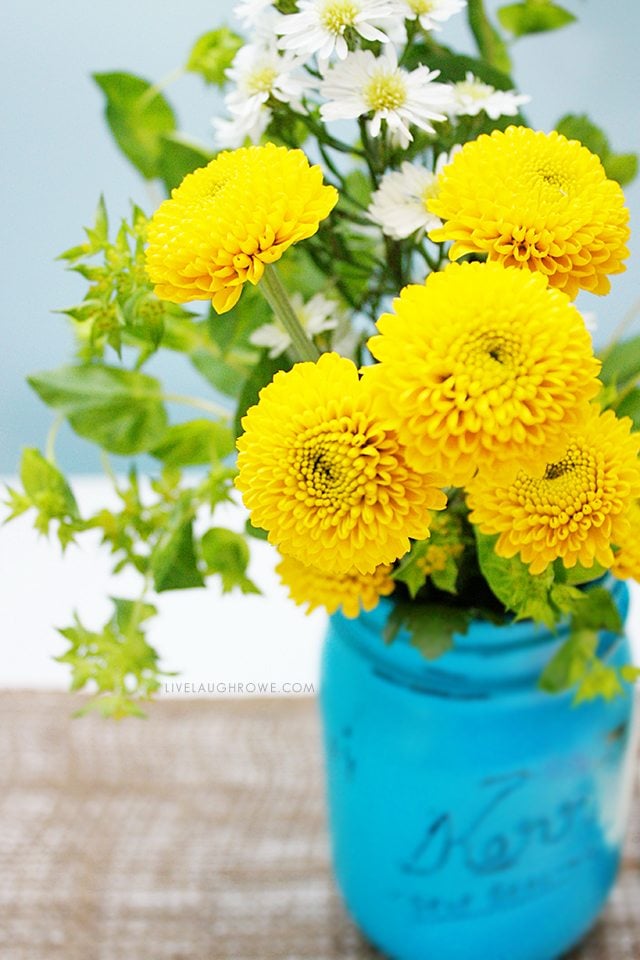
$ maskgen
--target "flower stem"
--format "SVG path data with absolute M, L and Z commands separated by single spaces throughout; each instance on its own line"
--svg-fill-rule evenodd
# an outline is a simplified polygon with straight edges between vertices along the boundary
M 263 276 L 259 287 L 273 311 L 276 317 L 281 323 L 291 339 L 292 349 L 300 361 L 317 361 L 320 355 L 319 351 L 302 327 L 292 307 L 287 294 L 274 265 L 266 264 Z
M 207 400 L 197 397 L 193 397 L 180 394 L 167 393 L 162 395 L 162 400 L 166 402 L 189 406 L 203 411 L 224 419 L 230 419 L 230 412 L 222 406 Z
M 58 414 L 55 419 L 48 433 L 46 441 L 45 454 L 46 460 L 55 466 L 56 462 L 55 453 L 55 445 L 58 433 L 60 428 L 64 422 L 65 418 L 63 414 Z

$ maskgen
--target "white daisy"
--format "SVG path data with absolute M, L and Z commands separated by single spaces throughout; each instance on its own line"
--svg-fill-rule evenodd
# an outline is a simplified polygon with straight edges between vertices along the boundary
M 299 0 L 298 12 L 282 17 L 276 29 L 281 38 L 280 45 L 282 49 L 292 50 L 302 56 L 307 57 L 317 54 L 321 60 L 328 60 L 335 50 L 338 58 L 343 59 L 347 56 L 348 48 L 344 35 L 346 29 L 350 27 L 366 40 L 387 42 L 388 36 L 372 23 L 398 15 L 398 0 Z
M 442 169 L 451 159 L 451 154 L 442 154 L 438 159 L 435 172 L 431 172 L 427 168 L 404 161 L 399 171 L 390 171 L 384 175 L 377 190 L 373 193 L 368 211 L 371 220 L 379 225 L 385 235 L 397 240 L 404 239 L 419 231 L 420 237 L 425 231 L 441 227 L 441 220 L 426 209 L 428 201 L 437 195 L 439 174 Z M 452 153 L 461 148 L 456 147 Z
M 422 28 L 426 30 L 441 30 L 440 24 L 447 20 L 453 15 L 461 11 L 466 5 L 466 0 L 401 0 L 402 16 L 406 19 L 413 20 L 417 18 Z
M 214 139 L 218 149 L 236 149 L 244 145 L 247 139 L 252 143 L 258 143 L 265 132 L 272 115 L 271 111 L 267 106 L 263 106 L 252 113 L 248 113 L 228 119 L 222 118 L 213 118 L 212 123 L 214 130 Z
M 233 16 L 247 29 L 254 29 L 260 25 L 265 19 L 270 19 L 273 14 L 277 13 L 273 5 L 273 0 L 241 0 L 232 9 Z
M 343 317 L 337 304 L 320 293 L 316 294 L 306 304 L 299 293 L 293 293 L 290 298 L 291 305 L 303 328 L 309 336 L 313 337 L 325 331 L 334 330 L 339 326 Z M 282 354 L 289 348 L 291 341 L 289 335 L 279 323 L 275 322 L 261 326 L 250 335 L 250 342 L 255 345 L 269 348 L 269 356 L 274 358 Z
M 414 125 L 428 132 L 434 132 L 431 122 L 444 120 L 451 105 L 451 87 L 434 81 L 440 73 L 421 66 L 410 72 L 398 67 L 396 49 L 390 45 L 381 56 L 377 57 L 370 51 L 357 51 L 349 54 L 343 62 L 337 63 L 328 72 L 320 85 L 320 93 L 328 102 L 321 106 L 322 120 L 354 119 L 371 113 L 370 134 L 375 137 L 379 135 L 382 121 L 386 121 L 388 129 L 393 138 L 404 149 L 413 138 L 409 128 Z
M 224 99 L 231 113 L 237 116 L 255 112 L 272 97 L 284 103 L 289 103 L 299 110 L 303 110 L 299 98 L 311 84 L 310 79 L 296 74 L 296 70 L 303 65 L 303 60 L 287 52 L 282 53 L 272 44 L 247 44 L 238 51 L 231 66 L 226 72 L 227 77 L 236 84 L 236 88 Z
M 272 43 L 270 45 L 260 44 L 247 44 L 239 50 L 226 74 L 229 79 L 235 82 L 235 88 L 225 98 L 225 103 L 232 118 L 228 120 L 218 119 L 213 120 L 218 145 L 231 148 L 242 145 L 247 137 L 254 143 L 258 141 L 268 126 L 272 113 L 266 102 L 272 97 L 284 103 L 289 103 L 297 110 L 303 110 L 299 98 L 311 82 L 308 78 L 295 75 L 295 71 L 302 63 L 301 59 L 287 53 L 281 54 Z
M 475 116 L 483 110 L 491 119 L 495 120 L 502 116 L 513 116 L 517 114 L 520 105 L 530 102 L 531 96 L 517 94 L 513 91 L 502 91 L 482 82 L 471 73 L 467 71 L 465 80 L 453 84 L 453 106 L 450 112 L 451 116 Z

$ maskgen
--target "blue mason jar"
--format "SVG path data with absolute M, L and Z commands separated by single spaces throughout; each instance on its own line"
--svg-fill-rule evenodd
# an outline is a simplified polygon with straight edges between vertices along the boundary
M 617 874 L 632 783 L 633 743 L 633 692 L 629 690 L 611 702 L 595 701 L 573 706 L 571 692 L 552 696 L 536 687 L 541 671 L 565 637 L 525 621 L 501 627 L 478 622 L 455 641 L 454 649 L 436 661 L 427 662 L 402 634 L 388 647 L 381 634 L 392 603 L 386 599 L 371 613 L 350 621 L 337 613 L 331 619 L 324 655 L 320 699 L 324 726 L 328 781 L 329 819 L 336 878 L 351 915 L 372 943 L 394 960 L 554 960 L 578 941 L 596 920 Z M 604 633 L 598 651 L 608 664 L 621 665 L 631 660 L 627 638 Z M 610 586 L 624 621 L 630 596 L 624 582 Z

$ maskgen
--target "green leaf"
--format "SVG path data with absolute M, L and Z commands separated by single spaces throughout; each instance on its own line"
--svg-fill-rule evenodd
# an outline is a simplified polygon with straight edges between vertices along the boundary
M 205 582 L 199 568 L 195 548 L 193 532 L 193 521 L 187 505 L 179 502 L 169 520 L 167 527 L 152 552 L 150 565 L 154 580 L 154 588 L 158 593 L 175 589 L 185 589 L 204 586 Z
M 505 42 L 490 21 L 486 13 L 482 0 L 468 0 L 467 7 L 468 22 L 479 51 L 488 64 L 507 74 L 511 73 L 511 63 Z
M 584 592 L 584 601 L 577 606 L 572 618 L 572 629 L 579 631 L 590 630 L 604 630 L 618 634 L 622 631 L 623 626 L 619 612 L 610 592 L 605 587 L 594 587 Z
M 590 630 L 583 630 L 572 633 L 544 669 L 539 681 L 539 686 L 544 690 L 551 693 L 556 693 L 566 689 L 579 682 L 585 675 L 597 649 L 598 637 L 597 632 Z
M 206 350 L 200 349 L 190 354 L 189 359 L 196 370 L 218 391 L 227 397 L 239 398 L 246 377 L 250 369 L 249 365 L 242 375 L 239 370 L 229 365 L 227 361 L 214 356 Z
M 82 365 L 65 367 L 28 377 L 28 381 L 44 402 L 63 413 L 76 433 L 91 440 L 110 452 L 125 455 L 143 452 L 151 449 L 166 429 L 167 419 L 159 381 L 145 374 L 102 365 Z
M 218 463 L 230 454 L 234 449 L 234 439 L 229 429 L 216 421 L 204 419 L 198 419 L 169 427 L 160 443 L 150 450 L 151 454 L 168 466 L 177 467 Z
M 560 119 L 556 125 L 556 131 L 569 139 L 577 140 L 593 153 L 601 158 L 609 154 L 610 146 L 606 134 L 584 114 L 577 115 L 573 114 L 567 114 Z
M 434 50 L 424 44 L 414 43 L 411 47 L 405 62 L 408 67 L 414 68 L 422 63 L 428 65 L 429 69 L 440 70 L 442 79 L 452 83 L 464 81 L 468 72 L 472 73 L 475 77 L 499 90 L 513 90 L 514 82 L 509 73 L 504 72 L 489 64 L 484 60 L 457 53 L 444 46 Z
M 405 583 L 409 591 L 411 597 L 414 598 L 426 582 L 427 578 L 421 563 L 429 549 L 430 545 L 430 540 L 424 540 L 413 543 L 410 552 L 402 559 L 399 565 L 393 572 L 393 579 Z
M 69 517 L 75 519 L 79 518 L 78 506 L 73 493 L 63 474 L 36 449 L 28 448 L 23 451 L 20 470 L 20 478 L 25 491 L 35 507 L 44 511 L 51 518 Z
M 269 384 L 278 371 L 286 368 L 290 365 L 285 357 L 270 358 L 266 349 L 260 359 L 251 372 L 243 386 L 238 403 L 234 426 L 236 436 L 240 436 L 243 432 L 242 420 L 249 408 L 258 402 L 259 394 L 263 387 Z
M 603 161 L 603 163 L 607 177 L 618 182 L 621 186 L 625 186 L 634 180 L 638 173 L 638 155 L 629 153 L 627 154 L 618 154 L 610 153 Z
M 630 417 L 633 422 L 635 430 L 640 430 L 640 389 L 632 389 L 619 403 L 615 408 L 616 417 Z
M 464 609 L 443 604 L 418 604 L 401 603 L 394 606 L 385 627 L 384 638 L 387 643 L 392 643 L 400 630 L 407 630 L 410 636 L 410 644 L 418 649 L 426 659 L 434 659 L 445 653 L 452 647 L 454 634 L 466 634 L 471 618 L 470 612 Z
M 517 37 L 528 34 L 548 31 L 560 28 L 577 20 L 574 14 L 564 8 L 546 0 L 528 0 L 528 2 L 513 3 L 502 7 L 497 10 L 498 19 L 502 26 Z
M 212 153 L 205 148 L 188 140 L 179 134 L 168 134 L 162 136 L 160 142 L 160 153 L 158 163 L 158 175 L 163 181 L 168 192 L 181 183 L 185 176 L 195 170 L 208 164 L 213 157 Z
M 222 87 L 226 81 L 225 72 L 230 66 L 237 52 L 244 43 L 242 38 L 226 27 L 207 32 L 198 38 L 191 51 L 186 66 L 186 70 L 201 75 L 206 83 Z
M 518 619 L 531 618 L 553 629 L 559 618 L 559 611 L 551 601 L 550 590 L 554 581 L 553 567 L 549 566 L 543 574 L 531 575 L 527 566 L 516 556 L 509 559 L 499 557 L 495 551 L 497 536 L 486 536 L 474 527 L 478 548 L 478 560 L 481 571 L 494 594 L 504 605 L 507 609 L 513 611 Z
M 584 676 L 579 682 L 574 699 L 574 705 L 601 697 L 608 701 L 621 694 L 623 690 L 617 670 L 613 667 L 606 664 L 598 658 L 594 658 Z
M 81 715 L 96 709 L 105 716 L 120 718 L 133 715 L 144 716 L 138 702 L 149 698 L 160 687 L 160 677 L 169 675 L 159 669 L 157 652 L 149 644 L 140 626 L 157 612 L 155 607 L 140 600 L 134 601 L 118 598 L 112 598 L 116 611 L 100 631 L 88 630 L 75 614 L 73 626 L 58 630 L 70 645 L 65 653 L 55 659 L 70 666 L 72 673 L 71 689 L 78 691 L 89 685 L 98 695 L 75 715 Z
M 115 617 L 117 626 L 120 632 L 125 636 L 131 635 L 132 631 L 137 630 L 142 623 L 157 615 L 158 611 L 154 605 L 140 601 L 122 598 L 110 597 L 115 607 Z
M 634 380 L 640 375 L 640 335 L 625 341 L 618 341 L 606 352 L 599 378 L 607 385 L 613 384 L 621 387 L 629 381 Z
M 247 568 L 250 556 L 247 544 L 243 535 L 224 528 L 215 527 L 208 530 L 204 535 L 201 542 L 201 548 L 204 560 L 207 565 L 207 573 L 220 575 L 222 583 L 223 592 L 227 592 L 236 587 L 240 588 L 243 593 L 260 593 L 259 589 L 255 585 L 246 575 Z
M 245 523 L 245 533 L 253 538 L 267 542 L 268 540 L 268 531 L 253 525 L 250 519 L 247 519 Z
M 123 153 L 147 180 L 160 176 L 160 164 L 163 145 L 163 136 L 175 130 L 176 124 L 174 112 L 165 98 L 148 81 L 128 73 L 115 72 L 94 74 L 93 78 L 106 96 L 105 116 L 113 136 Z
M 584 567 L 581 563 L 576 563 L 574 567 L 568 568 L 563 565 L 561 559 L 554 561 L 554 569 L 555 579 L 557 583 L 562 583 L 573 586 L 585 584 L 600 578 L 606 573 L 606 569 L 596 562 L 590 567 Z

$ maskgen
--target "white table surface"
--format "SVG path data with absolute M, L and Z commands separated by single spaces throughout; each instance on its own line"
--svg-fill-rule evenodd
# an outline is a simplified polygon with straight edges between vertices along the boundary
M 319 654 L 327 617 L 319 610 L 308 616 L 288 599 L 274 572 L 276 552 L 265 542 L 252 541 L 250 575 L 262 590 L 264 596 L 242 595 L 236 592 L 224 595 L 213 581 L 206 589 L 166 592 L 155 599 L 160 615 L 150 623 L 149 638 L 160 653 L 163 667 L 181 674 L 167 680 L 163 695 L 243 695 L 247 685 L 256 684 L 256 692 L 278 695 L 294 692 L 309 693 L 317 688 Z M 51 659 L 67 647 L 55 628 L 70 625 L 75 609 L 86 627 L 99 628 L 111 614 L 110 595 L 135 597 L 139 582 L 133 573 L 111 576 L 112 559 L 107 550 L 98 548 L 99 535 L 85 534 L 79 546 L 70 546 L 63 558 L 56 538 L 48 539 L 35 534 L 28 514 L 0 528 L 0 688 L 45 689 L 68 689 L 69 669 Z M 81 476 L 71 481 L 82 511 L 106 505 L 111 491 L 103 477 Z M 241 529 L 245 518 L 240 508 L 225 508 L 216 512 L 215 523 Z M 632 586 L 631 636 L 640 642 L 640 588 Z

